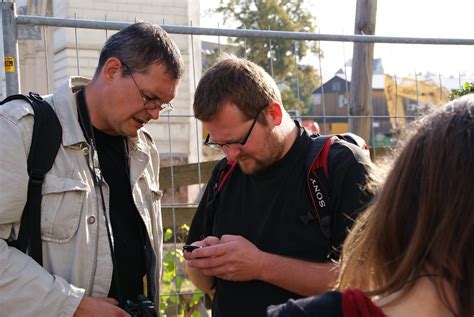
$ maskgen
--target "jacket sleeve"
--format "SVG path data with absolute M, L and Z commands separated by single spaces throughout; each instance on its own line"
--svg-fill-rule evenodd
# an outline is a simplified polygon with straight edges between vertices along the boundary
M 26 200 L 28 183 L 27 164 L 27 157 L 31 141 L 33 122 L 32 110 L 24 101 L 14 107 L 7 104 L 0 106 L 0 134 L 2 138 L 0 145 L 1 160 L 0 169 L 0 302 L 1 316 L 72 316 L 84 295 L 84 290 L 75 287 L 66 282 L 63 278 L 51 275 L 39 265 L 30 257 L 14 248 L 7 245 L 6 241 L 17 237 L 21 216 Z
M 295 300 L 291 299 L 284 304 L 267 307 L 267 317 L 279 317 L 290 316 L 294 317 L 319 316 L 327 316 L 342 317 L 342 294 L 338 292 L 333 291 L 327 292 L 320 295 Z
M 357 217 L 367 206 L 374 194 L 368 190 L 367 185 L 370 173 L 372 173 L 372 164 L 369 157 L 357 146 L 343 142 L 343 143 L 335 143 L 331 148 L 328 160 L 329 170 L 330 196 L 334 214 L 332 221 L 332 244 L 337 248 L 332 256 L 336 260 L 339 256 L 340 249 L 354 221 Z

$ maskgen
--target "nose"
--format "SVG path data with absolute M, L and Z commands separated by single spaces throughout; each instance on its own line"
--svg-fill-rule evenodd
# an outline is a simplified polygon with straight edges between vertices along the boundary
M 241 152 L 241 150 L 239 147 L 229 146 L 225 146 L 224 145 L 223 150 L 229 162 L 230 161 L 235 161 L 238 157 Z
M 160 109 L 156 108 L 157 109 L 146 109 L 146 110 L 148 113 L 152 118 L 152 119 L 157 120 L 160 116 Z

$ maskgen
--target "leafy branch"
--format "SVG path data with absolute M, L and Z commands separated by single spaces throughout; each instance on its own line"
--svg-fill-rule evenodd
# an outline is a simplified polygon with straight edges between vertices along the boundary
M 474 83 L 465 82 L 462 87 L 450 94 L 449 99 L 452 100 L 453 100 L 467 94 L 474 93 Z

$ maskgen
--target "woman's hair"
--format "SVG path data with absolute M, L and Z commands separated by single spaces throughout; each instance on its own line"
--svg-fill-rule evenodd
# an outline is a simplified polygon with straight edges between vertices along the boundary
M 427 276 L 433 281 L 440 297 L 444 303 L 456 316 L 471 316 L 474 311 L 474 151 L 474 94 L 453 101 L 434 113 L 421 119 L 400 151 L 396 159 L 383 187 L 371 206 L 361 215 L 344 243 L 341 272 L 338 288 L 358 287 L 366 290 L 369 296 L 379 295 L 386 296 L 402 289 L 405 295 L 414 285 L 418 277 Z M 454 298 L 450 296 L 448 288 L 452 291 Z

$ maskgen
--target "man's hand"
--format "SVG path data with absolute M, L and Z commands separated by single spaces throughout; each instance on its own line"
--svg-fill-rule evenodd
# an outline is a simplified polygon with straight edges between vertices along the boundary
M 234 281 L 246 281 L 256 279 L 260 279 L 263 267 L 262 258 L 262 252 L 253 244 L 241 236 L 229 235 L 223 235 L 220 240 L 220 243 L 214 243 L 203 248 L 195 250 L 186 257 L 187 261 L 187 265 L 191 268 L 200 270 L 204 274 L 208 276 L 214 276 L 222 279 Z
M 311 296 L 327 291 L 337 279 L 338 273 L 336 263 L 321 263 L 292 258 L 269 253 L 260 250 L 253 244 L 242 236 L 230 235 L 223 235 L 220 240 L 216 237 L 208 237 L 201 241 L 192 243 L 196 245 L 207 246 L 185 253 L 189 273 L 199 272 L 200 276 L 199 280 L 195 278 L 193 281 L 201 281 L 206 277 L 208 278 L 207 284 L 194 284 L 203 290 L 209 288 L 213 277 L 217 277 L 225 280 L 238 281 L 260 280 L 280 287 L 303 296 Z M 201 243 L 209 238 L 213 244 L 207 242 Z M 203 285 L 208 288 L 198 286 Z
M 194 245 L 204 247 L 206 247 L 218 244 L 220 243 L 220 239 L 214 236 L 209 236 L 204 239 L 193 243 L 191 244 Z M 193 258 L 190 256 L 190 252 L 184 252 L 185 258 Z M 188 255 L 188 257 L 185 256 Z
M 104 297 L 88 297 L 84 296 L 79 305 L 75 313 L 74 312 L 74 317 L 90 317 L 109 316 L 126 317 L 131 316 L 123 310 L 116 305 L 118 305 L 118 301 L 112 298 Z
M 212 276 L 205 275 L 199 268 L 195 268 L 188 265 L 190 260 L 196 259 L 194 253 L 196 250 L 191 251 L 193 252 L 184 252 L 184 256 L 186 260 L 186 270 L 188 273 L 190 278 L 194 285 L 204 292 L 210 295 L 214 293 L 213 284 L 214 286 L 214 277 Z M 202 240 L 192 243 L 192 245 L 207 247 L 218 244 L 220 243 L 220 239 L 214 236 L 209 236 Z

